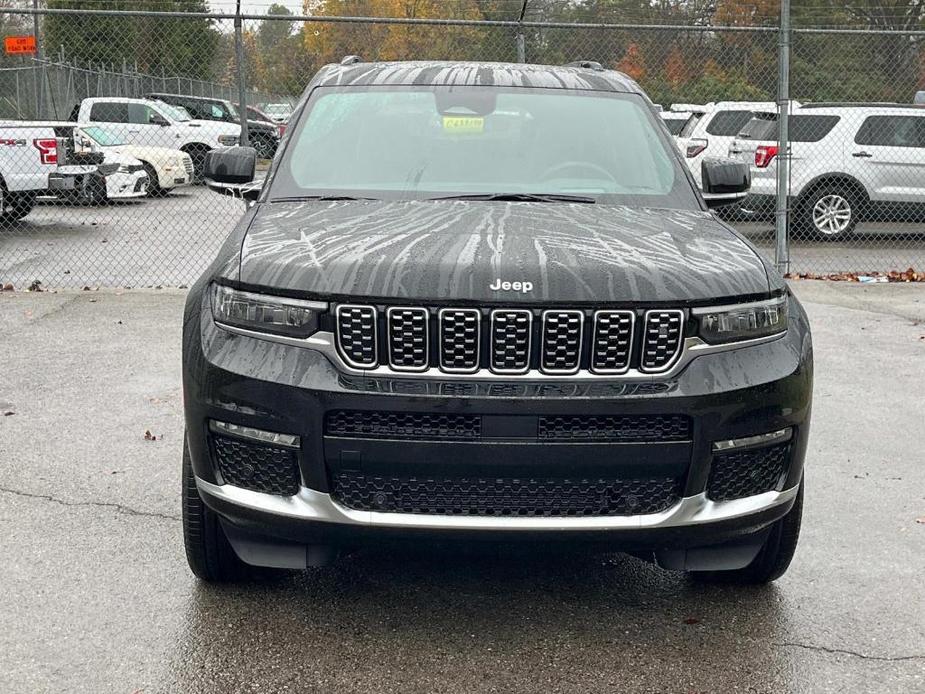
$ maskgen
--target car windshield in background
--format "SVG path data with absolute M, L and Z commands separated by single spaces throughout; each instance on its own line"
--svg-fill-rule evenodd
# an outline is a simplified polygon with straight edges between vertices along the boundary
M 699 209 L 699 203 L 666 134 L 657 125 L 656 116 L 641 96 L 623 93 L 499 87 L 378 86 L 316 88 L 296 127 L 296 136 L 271 183 L 270 199 L 320 195 L 341 195 L 393 199 L 418 199 L 464 195 L 570 195 L 605 203 Z
M 788 139 L 792 142 L 817 142 L 826 136 L 839 121 L 839 117 L 834 115 L 791 115 L 789 119 Z M 742 139 L 769 141 L 777 141 L 779 137 L 778 118 L 776 114 L 756 114 L 754 118 L 743 128 L 738 137 Z
M 192 119 L 189 113 L 185 108 L 168 104 L 165 102 L 157 101 L 158 106 L 172 118 L 177 121 L 183 122 L 192 120 Z
M 118 146 L 125 145 L 125 142 L 115 135 L 95 126 L 83 126 L 80 131 L 101 146 Z

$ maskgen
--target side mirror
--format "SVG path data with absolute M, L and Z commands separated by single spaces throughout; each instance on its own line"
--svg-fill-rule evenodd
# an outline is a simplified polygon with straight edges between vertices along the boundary
M 170 125 L 170 122 L 160 115 L 156 113 L 152 113 L 149 119 L 150 123 L 162 127 L 166 127 Z
M 721 207 L 742 201 L 747 195 L 750 185 L 750 168 L 748 164 L 731 158 L 711 157 L 703 160 L 701 166 L 701 172 L 703 195 L 708 207 Z
M 251 147 L 237 146 L 210 150 L 206 156 L 204 167 L 204 179 L 207 186 L 212 190 L 218 193 L 251 201 L 258 198 L 262 187 L 254 182 L 257 158 L 255 149 Z

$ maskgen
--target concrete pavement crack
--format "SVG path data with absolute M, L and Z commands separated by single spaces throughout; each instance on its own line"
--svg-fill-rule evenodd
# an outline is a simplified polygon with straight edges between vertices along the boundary
M 67 507 L 90 507 L 111 509 L 118 513 L 133 516 L 148 517 L 174 521 L 182 520 L 178 516 L 153 512 L 140 511 L 124 505 L 111 502 L 75 502 L 59 499 L 50 495 L 32 493 L 0 486 L 0 492 L 26 498 L 41 500 Z
M 925 655 L 891 656 L 882 656 L 870 655 L 847 649 L 832 648 L 823 646 L 791 642 L 785 642 L 778 645 L 785 647 L 790 647 L 822 652 L 830 654 L 845 655 L 865 660 L 871 660 L 889 662 L 896 662 L 920 660 L 925 660 Z

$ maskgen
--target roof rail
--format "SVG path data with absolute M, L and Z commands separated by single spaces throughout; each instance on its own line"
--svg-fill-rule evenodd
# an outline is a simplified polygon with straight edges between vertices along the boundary
M 580 60 L 567 63 L 563 66 L 568 67 L 572 67 L 579 68 L 590 69 L 598 71 L 603 71 L 604 68 L 602 67 L 601 63 L 595 61 L 585 60 Z
M 845 102 L 824 101 L 820 102 L 810 102 L 800 105 L 800 109 L 827 108 L 910 108 L 921 108 L 925 105 L 912 103 L 884 102 Z
M 350 65 L 356 64 L 362 62 L 361 56 L 356 55 L 348 55 L 341 59 L 340 64 L 345 66 Z

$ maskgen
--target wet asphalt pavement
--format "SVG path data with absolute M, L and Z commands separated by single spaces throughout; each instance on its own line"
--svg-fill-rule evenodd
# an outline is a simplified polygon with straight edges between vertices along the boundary
M 816 383 L 803 535 L 791 572 L 770 588 L 705 587 L 627 556 L 400 554 L 372 549 L 272 583 L 219 588 L 198 584 L 185 567 L 179 518 L 179 462 L 182 435 L 179 337 L 182 291 L 0 293 L 0 416 L 0 445 L 0 692 L 387 692 L 925 692 L 925 521 L 925 468 L 925 287 L 840 285 L 802 282 L 795 285 L 810 312 L 816 345 Z

